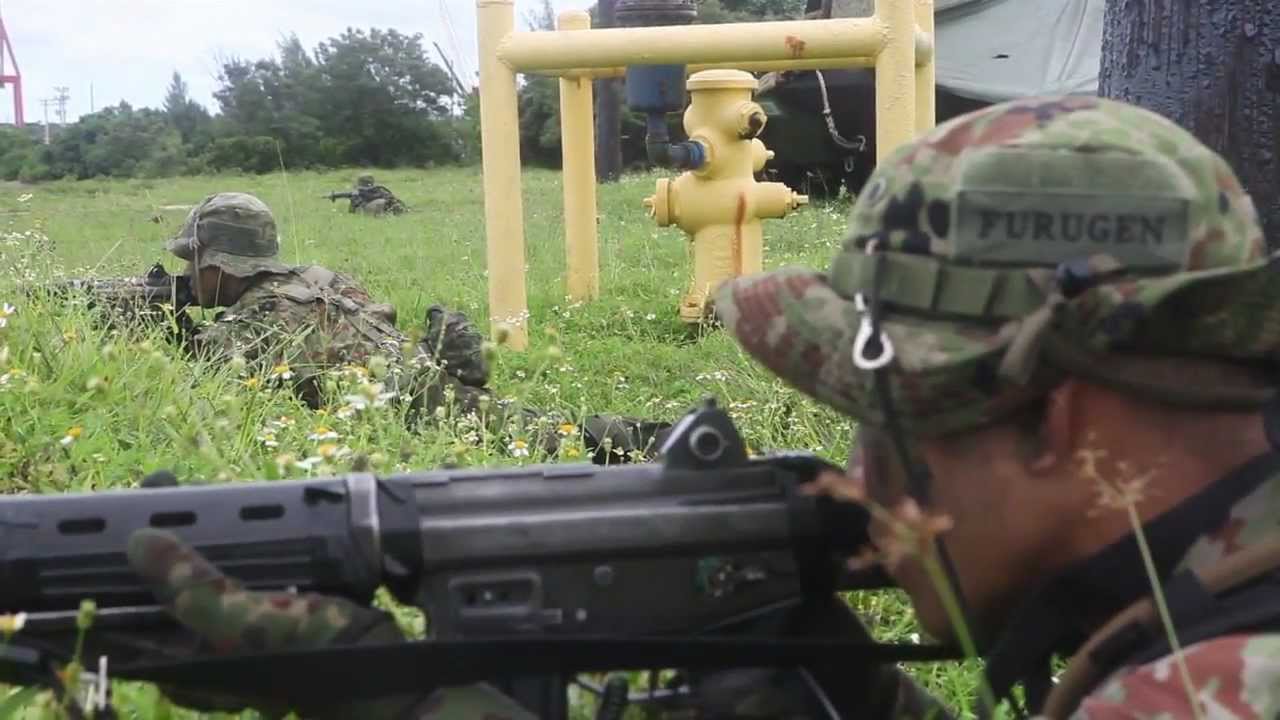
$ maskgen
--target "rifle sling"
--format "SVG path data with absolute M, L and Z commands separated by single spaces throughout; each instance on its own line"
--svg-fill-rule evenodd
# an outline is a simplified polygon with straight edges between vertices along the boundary
M 502 676 L 561 674 L 652 668 L 724 669 L 750 667 L 833 667 L 856 673 L 856 666 L 903 662 L 928 662 L 963 658 L 961 652 L 940 646 L 880 643 L 861 641 L 776 638 L 659 638 L 625 639 L 603 637 L 537 638 L 407 642 L 204 658 L 181 662 L 141 663 L 114 671 L 115 676 L 173 686 L 186 686 L 243 696 L 274 697 L 307 704 L 430 690 L 434 687 L 491 681 Z M 358 668 L 359 682 L 351 681 Z

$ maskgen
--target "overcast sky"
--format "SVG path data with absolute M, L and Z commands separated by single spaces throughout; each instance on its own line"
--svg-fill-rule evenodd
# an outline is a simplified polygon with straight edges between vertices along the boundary
M 22 71 L 27 121 L 41 122 L 44 111 L 40 101 L 55 96 L 55 86 L 68 87 L 68 121 L 90 111 L 90 96 L 96 109 L 125 100 L 136 107 L 159 107 L 174 69 L 187 81 L 192 97 L 215 112 L 213 97 L 219 57 L 259 58 L 274 55 L 277 40 L 294 32 L 308 49 L 348 28 L 394 28 L 405 34 L 420 33 L 433 60 L 438 60 L 430 41 L 437 41 L 463 74 L 477 71 L 475 48 L 475 0 L 0 0 L 0 10 Z M 0 122 L 13 121 L 12 92 L 0 90 Z M 524 14 L 541 4 L 536 0 L 516 0 L 517 26 L 521 28 Z M 593 0 L 551 0 L 557 10 L 589 7 Z

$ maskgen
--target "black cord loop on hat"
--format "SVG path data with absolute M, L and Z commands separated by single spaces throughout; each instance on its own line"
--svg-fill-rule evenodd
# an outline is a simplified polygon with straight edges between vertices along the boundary
M 875 394 L 879 402 L 885 428 L 890 436 L 908 480 L 908 493 L 920 506 L 927 507 L 930 501 L 930 473 L 926 464 L 913 462 L 896 407 L 892 400 L 888 365 L 893 356 L 892 347 L 881 327 L 884 311 L 881 291 L 887 258 L 874 240 L 866 247 L 866 253 L 875 255 L 869 303 L 864 302 L 860 293 L 857 298 L 861 310 L 865 306 L 859 337 L 868 336 L 863 345 L 874 342 L 882 349 L 876 367 L 872 368 Z M 934 547 L 940 559 L 952 595 L 956 598 L 962 622 L 972 628 L 972 615 L 959 582 L 958 574 L 941 536 L 934 536 Z M 979 693 L 979 718 L 988 718 L 994 716 L 994 708 L 990 706 L 984 694 Z M 859 343 L 855 342 L 853 355 L 855 364 L 861 367 Z

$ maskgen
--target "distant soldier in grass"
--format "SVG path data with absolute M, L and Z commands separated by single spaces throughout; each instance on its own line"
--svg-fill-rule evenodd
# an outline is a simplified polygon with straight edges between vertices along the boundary
M 343 198 L 349 199 L 349 212 L 378 216 L 388 214 L 398 215 L 408 212 L 408 207 L 385 186 L 376 184 L 373 175 L 365 174 L 358 177 L 355 190 L 344 192 L 334 192 L 328 196 L 331 201 Z
M 348 366 L 386 365 L 383 387 L 412 408 L 416 416 L 443 408 L 484 417 L 503 426 L 509 420 L 535 435 L 529 439 L 553 454 L 558 448 L 557 421 L 541 412 L 498 400 L 487 387 L 490 370 L 483 351 L 484 338 L 464 314 L 436 305 L 427 309 L 424 336 L 415 343 L 397 329 L 395 307 L 373 301 L 368 292 L 349 276 L 318 266 L 287 266 L 279 260 L 276 224 L 270 210 L 260 199 L 244 193 L 221 193 L 208 197 L 190 213 L 183 228 L 168 244 L 169 251 L 187 262 L 187 272 L 198 306 L 225 308 L 212 323 L 198 327 L 187 342 L 188 350 L 197 357 L 247 360 L 260 374 L 284 377 L 308 405 L 318 409 L 323 403 L 325 373 Z M 650 455 L 668 424 L 595 414 L 584 422 L 583 441 L 602 463 L 606 451 L 616 463 L 634 450 Z

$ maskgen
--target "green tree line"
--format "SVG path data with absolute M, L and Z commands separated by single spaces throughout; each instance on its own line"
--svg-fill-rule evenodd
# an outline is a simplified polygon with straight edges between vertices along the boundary
M 123 101 L 56 129 L 48 146 L 29 129 L 0 128 L 0 178 L 27 182 L 102 177 L 164 177 L 211 172 L 269 173 L 280 168 L 415 167 L 479 162 L 479 97 L 428 56 L 421 35 L 374 28 L 367 30 L 349 29 L 308 51 L 294 35 L 279 42 L 274 57 L 252 60 L 234 58 L 222 62 L 214 95 L 215 113 L 190 97 L 185 80 L 175 71 L 161 108 L 135 108 Z M 557 167 L 561 161 L 557 78 L 525 75 L 521 81 L 519 129 L 525 164 Z M 716 23 L 800 16 L 805 0 L 701 0 L 698 22 Z M 633 113 L 623 113 L 624 161 L 630 164 L 644 163 L 644 119 Z M 551 30 L 556 15 L 548 0 L 524 21 L 529 30 Z M 673 133 L 680 134 L 680 118 L 672 116 Z

